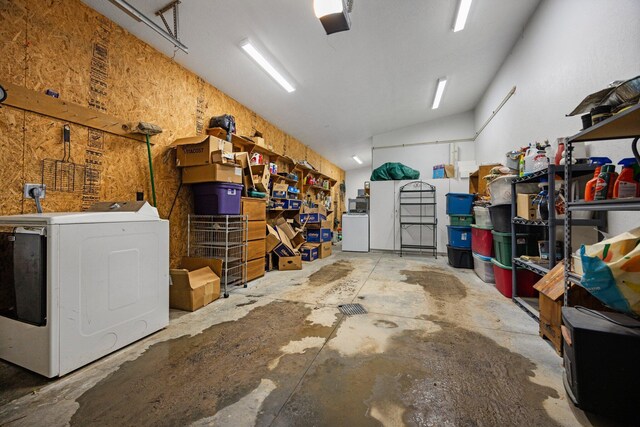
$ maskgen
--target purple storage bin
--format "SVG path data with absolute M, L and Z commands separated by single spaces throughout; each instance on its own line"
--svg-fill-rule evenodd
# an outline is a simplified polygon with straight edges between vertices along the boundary
M 241 198 L 243 185 L 223 182 L 206 182 L 192 185 L 194 197 L 194 210 L 196 215 L 239 215 L 241 210 Z

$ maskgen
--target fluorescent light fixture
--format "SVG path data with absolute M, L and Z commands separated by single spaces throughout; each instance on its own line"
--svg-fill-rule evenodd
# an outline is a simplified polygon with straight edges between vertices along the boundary
M 466 24 L 472 1 L 473 0 L 460 0 L 459 3 L 456 20 L 454 25 L 453 32 L 457 32 L 463 30 Z
M 328 36 L 329 35 L 338 32 L 349 30 L 351 24 L 348 9 L 344 0 L 314 0 L 314 11 L 316 16 L 321 22 Z
M 317 18 L 320 18 L 330 14 L 342 13 L 344 9 L 343 0 L 314 0 L 314 11 Z
M 363 164 L 362 160 L 356 155 L 353 155 L 352 158 L 359 164 Z
M 240 46 L 252 59 L 266 71 L 269 75 L 289 93 L 290 93 L 296 90 L 267 60 L 248 40 L 244 40 L 240 45 Z
M 436 91 L 433 102 L 432 109 L 436 109 L 439 108 L 440 103 L 442 99 L 443 93 L 447 82 L 447 78 L 439 78 L 437 86 Z

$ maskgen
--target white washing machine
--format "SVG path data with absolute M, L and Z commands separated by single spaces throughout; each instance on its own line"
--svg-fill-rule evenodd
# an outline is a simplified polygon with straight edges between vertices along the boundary
M 144 202 L 100 203 L 87 212 L 32 214 L 0 217 L 0 358 L 50 378 L 66 374 L 167 326 L 169 317 L 169 222 L 159 218 L 157 209 Z
M 350 252 L 369 252 L 369 215 L 365 213 L 350 213 L 342 215 L 342 251 Z

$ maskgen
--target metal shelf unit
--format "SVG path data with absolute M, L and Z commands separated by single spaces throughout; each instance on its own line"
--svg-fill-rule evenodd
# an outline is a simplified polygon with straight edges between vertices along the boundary
M 405 252 L 418 253 L 428 252 L 432 254 L 437 259 L 437 224 L 436 187 L 421 181 L 415 181 L 404 185 L 400 188 L 398 206 L 400 229 L 400 256 L 403 256 Z M 417 229 L 418 242 L 413 241 L 410 243 L 406 241 L 409 236 L 409 231 Z
M 566 141 L 566 161 L 564 175 L 566 186 L 574 174 L 576 166 L 571 164 L 572 158 L 573 145 L 578 142 L 597 141 L 620 139 L 640 138 L 640 103 L 578 133 Z M 605 213 L 609 211 L 640 211 L 640 198 L 619 199 L 598 201 L 572 200 L 570 193 L 567 197 L 567 211 L 564 223 L 564 275 L 565 279 L 564 294 L 564 305 L 568 306 L 568 290 L 573 285 L 580 285 L 581 277 L 573 272 L 572 263 L 571 227 L 577 222 L 572 217 L 575 211 L 595 211 Z
M 188 255 L 190 257 L 218 259 L 222 261 L 221 285 L 226 299 L 229 295 L 229 288 L 234 285 L 247 287 L 247 273 L 248 247 L 247 243 L 248 229 L 248 217 L 240 215 L 222 215 L 218 216 L 196 215 L 188 215 L 188 231 L 187 235 Z
M 517 267 L 524 268 L 542 276 L 548 273 L 555 265 L 556 253 L 556 227 L 566 223 L 565 219 L 556 217 L 555 199 L 554 195 L 556 190 L 555 175 L 565 175 L 565 166 L 549 165 L 547 168 L 529 175 L 512 179 L 511 218 L 512 257 L 514 266 L 512 270 L 512 300 L 534 318 L 539 320 L 539 308 L 517 294 Z M 545 177 L 548 183 L 548 206 L 549 218 L 545 220 L 528 220 L 517 216 L 517 185 L 524 183 L 534 183 L 541 182 Z M 518 258 L 516 240 L 517 230 L 522 227 L 533 227 L 544 228 L 549 241 L 549 259 L 544 265 Z M 601 229 L 606 227 L 606 215 L 598 215 L 598 219 L 576 221 L 573 226 L 595 226 Z M 593 173 L 595 165 L 575 165 L 575 177 Z M 569 188 L 566 183 L 564 188 Z

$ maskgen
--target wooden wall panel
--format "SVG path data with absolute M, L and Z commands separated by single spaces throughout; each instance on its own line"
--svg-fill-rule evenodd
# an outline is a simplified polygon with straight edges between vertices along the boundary
M 15 84 L 21 85 L 25 85 L 25 79 L 26 63 L 25 59 L 26 51 L 25 47 L 27 28 L 27 0 L 0 0 L 0 59 L 0 72 L 3 77 Z
M 0 71 L 11 82 L 39 91 L 50 89 L 60 92 L 60 98 L 104 112 L 127 121 L 147 121 L 163 127 L 163 133 L 153 137 L 152 155 L 160 216 L 167 218 L 180 182 L 179 172 L 175 165 L 175 152 L 167 147 L 177 138 L 194 135 L 206 128 L 211 115 L 234 114 L 239 134 L 251 135 L 258 129 L 277 152 L 299 159 L 307 159 L 323 172 L 342 182 L 343 171 L 247 108 L 77 0 L 0 0 L 0 19 L 1 54 Z M 145 144 L 71 124 L 72 158 L 77 163 L 90 165 L 101 172 L 95 195 L 87 193 L 67 193 L 48 191 L 42 207 L 47 211 L 78 211 L 97 200 L 133 200 L 140 190 L 150 201 L 151 190 Z M 0 110 L 0 208 L 2 215 L 35 211 L 34 201 L 21 198 L 24 182 L 40 182 L 42 158 L 62 158 L 62 121 L 6 107 Z M 191 191 L 186 185 L 181 190 L 170 218 L 171 264 L 175 267 L 186 252 L 185 228 L 188 213 L 192 211 Z

